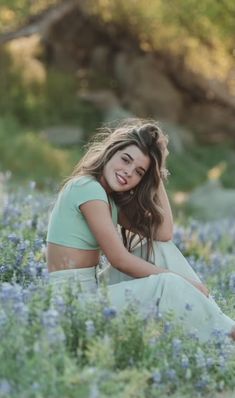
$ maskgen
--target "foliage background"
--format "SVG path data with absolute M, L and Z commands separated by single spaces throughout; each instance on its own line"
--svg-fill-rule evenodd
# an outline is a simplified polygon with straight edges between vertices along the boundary
M 55 66 L 51 67 L 45 63 L 45 80 L 32 79 L 27 63 L 21 65 L 14 59 L 7 44 L 0 47 L 0 135 L 2 144 L 0 151 L 0 169 L 11 171 L 16 178 L 33 179 L 42 187 L 43 181 L 58 180 L 68 175 L 82 153 L 86 139 L 76 147 L 63 149 L 54 147 L 43 139 L 40 134 L 44 127 L 63 124 L 79 125 L 84 129 L 86 138 L 90 137 L 103 120 L 99 111 L 81 100 L 77 95 L 84 82 L 70 73 L 66 73 Z M 235 15 L 235 3 L 231 0 L 214 1 L 208 0 L 201 2 L 194 0 L 149 0 L 147 6 L 144 0 L 97 0 L 99 1 L 87 0 L 91 15 L 98 16 L 101 23 L 108 27 L 113 24 L 126 29 L 140 44 L 143 49 L 148 52 L 164 50 L 173 53 L 179 58 L 183 53 L 189 68 L 202 72 L 205 77 L 215 76 L 223 81 L 228 70 L 234 62 L 235 51 L 234 47 L 235 29 L 234 19 Z M 225 167 L 221 169 L 220 179 L 225 188 L 235 187 L 235 181 L 233 177 L 234 159 L 234 149 L 230 142 L 224 144 L 202 147 L 197 145 L 182 155 L 172 153 L 169 159 L 169 167 L 174 177 L 170 179 L 168 187 L 171 192 L 184 191 L 188 192 L 208 180 L 210 169 L 224 163 Z M 43 17 L 45 12 L 63 2 L 54 0 L 48 1 L 11 0 L 7 1 L 0 0 L 0 30 L 2 37 L 7 34 Z M 39 46 L 37 57 L 42 62 L 44 55 Z M 232 93 L 235 89 L 234 80 L 230 84 Z M 191 170 L 190 177 L 186 170 Z M 20 58 L 19 53 L 15 58 Z
M 55 189 L 61 180 L 68 174 L 83 152 L 86 140 L 103 121 L 99 111 L 81 100 L 77 94 L 84 83 L 81 79 L 45 63 L 43 51 L 38 46 L 36 58 L 44 63 L 44 79 L 36 78 L 35 69 L 32 77 L 26 52 L 12 57 L 10 42 L 0 46 L 0 209 L 4 209 L 0 217 L 0 398 L 66 397 L 90 398 L 99 397 L 143 398 L 203 396 L 217 398 L 234 398 L 234 382 L 235 362 L 231 349 L 219 335 L 216 344 L 200 344 L 171 325 L 171 318 L 164 320 L 153 311 L 146 319 L 140 320 L 136 312 L 124 313 L 120 318 L 105 300 L 92 302 L 85 307 L 79 291 L 69 289 L 53 300 L 47 281 L 47 273 L 44 254 L 48 214 L 55 197 L 46 188 Z M 148 0 L 85 0 L 90 6 L 90 11 L 108 29 L 114 24 L 128 30 L 146 52 L 165 50 L 174 53 L 176 57 L 184 56 L 188 67 L 201 71 L 205 77 L 216 76 L 223 81 L 228 70 L 234 62 L 235 14 L 235 0 Z M 176 228 L 174 240 L 194 269 L 207 284 L 224 312 L 234 318 L 234 295 L 235 289 L 234 256 L 235 222 L 232 218 L 211 223 L 185 222 Z M 172 196 L 179 191 L 188 192 L 207 181 L 211 175 L 216 175 L 225 188 L 235 188 L 234 171 L 235 162 L 233 142 L 229 141 L 219 145 L 207 146 L 196 145 L 182 154 L 171 153 L 168 165 L 172 175 L 167 186 Z M 0 42 L 7 34 L 43 17 L 48 8 L 58 5 L 60 1 L 32 0 L 0 0 Z M 45 127 L 66 124 L 82 127 L 85 133 L 84 142 L 71 148 L 63 148 L 51 144 L 40 134 Z M 2 172 L 6 180 L 12 172 L 12 180 L 1 187 Z M 96 83 L 100 86 L 107 81 L 106 76 Z M 235 89 L 230 80 L 231 92 Z

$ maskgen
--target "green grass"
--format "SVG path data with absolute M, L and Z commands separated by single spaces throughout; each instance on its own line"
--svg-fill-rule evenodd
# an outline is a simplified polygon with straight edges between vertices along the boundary
M 227 145 L 222 145 L 200 146 L 196 145 L 190 150 L 188 150 L 180 155 L 171 153 L 167 162 L 171 175 L 169 178 L 168 187 L 171 192 L 180 191 L 188 192 L 207 181 L 211 170 L 215 167 L 221 168 L 221 175 L 219 178 L 223 186 L 227 188 L 235 188 L 234 170 L 235 164 L 235 150 Z

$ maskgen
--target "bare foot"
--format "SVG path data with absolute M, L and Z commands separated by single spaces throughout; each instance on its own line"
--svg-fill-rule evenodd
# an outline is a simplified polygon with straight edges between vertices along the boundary
M 229 336 L 235 341 L 235 328 L 233 328 Z

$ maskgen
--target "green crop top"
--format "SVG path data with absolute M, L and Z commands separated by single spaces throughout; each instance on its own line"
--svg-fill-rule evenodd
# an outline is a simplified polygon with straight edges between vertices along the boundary
M 101 200 L 109 204 L 108 198 L 106 192 L 100 183 L 94 178 L 90 176 L 81 176 L 70 181 L 60 192 L 49 219 L 48 231 L 47 236 L 47 241 L 53 243 L 79 249 L 90 250 L 95 250 L 100 248 L 97 241 L 91 231 L 87 223 L 85 218 L 80 210 L 80 205 L 88 201 L 95 200 Z M 112 198 L 110 201 L 113 223 L 117 226 L 117 208 Z

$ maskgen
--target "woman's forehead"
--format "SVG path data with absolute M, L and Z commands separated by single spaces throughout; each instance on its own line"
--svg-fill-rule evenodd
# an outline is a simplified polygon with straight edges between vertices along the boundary
M 147 168 L 150 162 L 150 157 L 146 154 L 143 153 L 140 148 L 139 148 L 135 145 L 129 145 L 121 150 L 120 152 L 124 154 L 125 153 L 129 155 L 136 163 L 140 163 L 142 165 L 144 164 Z
M 142 150 L 137 146 L 133 144 L 128 146 L 127 146 L 120 151 L 120 152 L 125 153 L 125 152 L 128 153 L 138 156 L 143 156 L 145 157 L 149 155 L 144 154 Z

